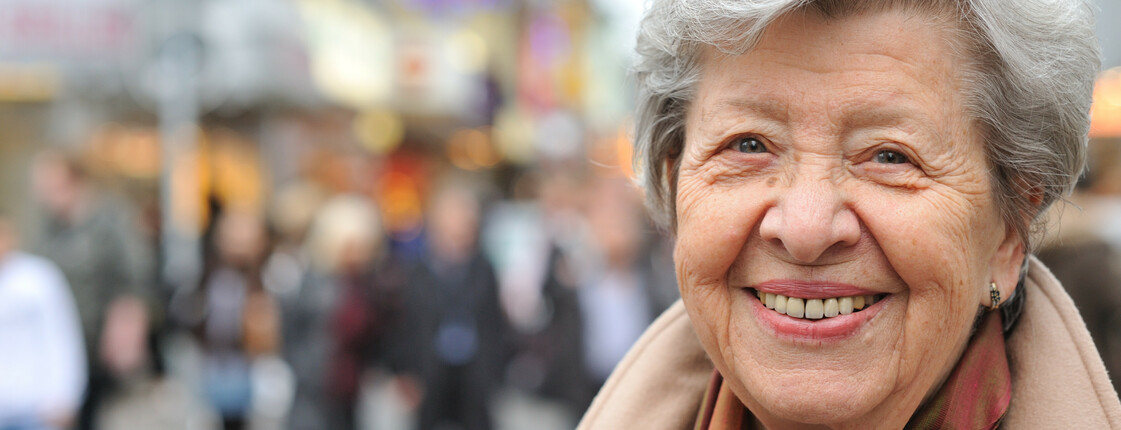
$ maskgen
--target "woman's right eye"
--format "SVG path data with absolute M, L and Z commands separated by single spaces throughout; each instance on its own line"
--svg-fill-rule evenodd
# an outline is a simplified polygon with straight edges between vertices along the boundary
M 733 148 L 738 151 L 744 153 L 764 153 L 769 152 L 767 148 L 761 140 L 757 138 L 747 136 L 749 137 L 741 137 L 736 139 L 733 143 Z
M 876 163 L 887 164 L 900 164 L 909 163 L 910 161 L 906 155 L 898 151 L 892 150 L 881 150 L 874 155 L 873 159 Z

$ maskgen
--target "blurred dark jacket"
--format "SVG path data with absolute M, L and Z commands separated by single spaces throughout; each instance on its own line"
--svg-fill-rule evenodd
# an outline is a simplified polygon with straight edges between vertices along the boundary
M 524 373 L 519 382 L 529 385 L 528 389 L 546 397 L 561 401 L 575 416 L 579 416 L 588 405 L 594 393 L 588 391 L 587 374 L 582 358 L 584 354 L 583 324 L 574 270 L 572 264 L 558 246 L 553 246 L 550 253 L 546 276 L 541 294 L 543 318 L 547 320 L 539 331 L 522 334 L 519 340 L 521 352 L 517 369 Z
M 309 270 L 298 288 L 288 294 L 278 295 L 282 316 L 283 356 L 291 367 L 296 380 L 296 389 L 288 424 L 290 429 L 313 429 L 326 427 L 329 412 L 323 405 L 327 403 L 326 370 L 333 343 L 330 333 L 330 318 L 339 296 L 339 288 L 330 276 Z
M 36 253 L 53 261 L 61 268 L 71 286 L 84 331 L 87 349 L 92 349 L 99 345 L 99 334 L 109 304 L 115 299 L 125 295 L 132 295 L 147 301 L 152 312 L 154 277 L 153 252 L 140 233 L 137 215 L 131 206 L 121 198 L 105 193 L 91 197 L 87 211 L 73 223 L 46 216 L 38 227 L 34 249 Z
M 405 291 L 405 318 L 401 344 L 403 348 L 398 358 L 399 367 L 419 378 L 424 392 L 420 413 L 420 429 L 432 428 L 441 421 L 456 421 L 466 429 L 491 428 L 487 409 L 490 397 L 501 382 L 507 359 L 510 354 L 508 323 L 499 303 L 497 281 L 492 265 L 477 251 L 467 262 L 459 264 L 446 264 L 426 257 L 411 271 Z
M 352 424 L 340 419 L 343 414 L 351 414 L 358 397 L 364 371 L 374 367 L 389 368 L 391 354 L 399 348 L 392 343 L 397 339 L 390 335 L 399 329 L 402 312 L 401 275 L 394 264 L 385 264 L 377 268 L 348 276 L 309 271 L 299 289 L 280 297 L 282 311 L 284 356 L 296 376 L 297 387 L 289 424 L 292 429 L 340 428 Z

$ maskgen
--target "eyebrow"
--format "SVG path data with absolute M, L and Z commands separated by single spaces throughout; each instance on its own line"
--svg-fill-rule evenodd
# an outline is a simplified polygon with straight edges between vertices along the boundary
M 779 122 L 787 122 L 789 119 L 789 111 L 786 103 L 782 103 L 774 100 L 741 98 L 723 99 L 718 105 L 718 109 L 731 108 L 739 112 L 755 114 L 763 118 Z
M 852 130 L 881 127 L 896 127 L 903 128 L 907 131 L 914 131 L 913 127 L 920 124 L 927 123 L 931 120 L 903 104 L 896 104 L 877 103 L 866 106 L 854 107 L 850 109 L 846 109 L 840 125 L 842 130 Z

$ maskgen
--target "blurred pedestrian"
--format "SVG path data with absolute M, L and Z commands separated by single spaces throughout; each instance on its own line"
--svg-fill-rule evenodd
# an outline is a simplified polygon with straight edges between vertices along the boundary
M 0 352 L 0 430 L 40 430 L 69 428 L 76 417 L 86 383 L 86 366 L 82 334 L 77 310 L 66 279 L 58 267 L 45 259 L 18 251 L 17 234 L 11 220 L 6 213 L 0 211 Z
M 183 318 L 198 336 L 203 352 L 203 389 L 207 398 L 221 415 L 226 430 L 246 428 L 254 399 L 252 370 L 253 359 L 275 352 L 279 346 L 279 311 L 273 299 L 263 287 L 261 270 L 266 246 L 266 239 L 263 222 L 257 214 L 251 211 L 234 209 L 220 214 L 216 220 L 212 240 L 213 249 L 199 288 L 193 292 L 194 313 Z
M 411 359 L 406 362 L 420 381 L 422 397 L 419 413 L 419 422 L 421 430 L 442 429 L 484 430 L 493 427 L 490 406 L 492 393 L 500 385 L 507 355 L 508 324 L 499 303 L 496 276 L 490 262 L 484 258 L 477 245 L 481 209 L 479 195 L 465 181 L 446 181 L 437 188 L 429 208 L 426 228 L 428 250 L 409 278 L 406 296 L 407 339 Z
M 264 286 L 276 299 L 280 309 L 281 358 L 291 373 L 292 383 L 288 397 L 290 402 L 281 419 L 287 428 L 298 429 L 327 428 L 324 415 L 317 406 L 323 399 L 322 393 L 308 395 L 309 379 L 320 382 L 323 372 L 321 363 L 309 366 L 307 362 L 322 363 L 312 357 L 326 356 L 325 331 L 318 329 L 316 322 L 305 316 L 304 309 L 316 309 L 320 302 L 306 295 L 305 287 L 311 278 L 312 254 L 305 243 L 313 220 L 323 205 L 326 195 L 320 188 L 307 181 L 297 181 L 283 186 L 274 194 L 270 204 L 269 216 L 270 230 L 274 233 L 272 250 L 265 263 L 263 277 Z
M 264 279 L 265 287 L 280 299 L 285 297 L 298 295 L 301 286 L 311 267 L 311 252 L 307 249 L 306 242 L 312 222 L 322 207 L 327 197 L 326 193 L 317 186 L 309 182 L 299 181 L 282 187 L 276 192 L 270 205 L 269 218 L 270 229 L 274 235 L 273 245 L 264 267 Z
M 590 189 L 586 215 L 594 240 L 585 252 L 600 257 L 595 259 L 598 263 L 589 269 L 579 288 L 579 298 L 583 320 L 583 359 L 587 373 L 587 388 L 584 407 L 588 405 L 612 371 L 654 318 L 667 307 L 668 303 L 659 300 L 654 289 L 654 274 L 646 245 L 646 226 L 643 222 L 642 207 L 637 190 L 627 180 L 602 178 L 594 181 Z
M 122 349 L 99 351 L 108 313 L 116 301 L 134 299 L 145 303 L 144 312 L 155 313 L 152 298 L 154 271 L 150 246 L 142 238 L 135 209 L 127 200 L 101 189 L 94 184 L 82 162 L 75 155 L 51 151 L 37 155 L 32 168 L 34 194 L 43 211 L 33 250 L 58 265 L 68 281 L 76 302 L 83 330 L 89 369 L 89 385 L 78 423 L 81 429 L 93 428 L 94 416 L 98 403 L 110 390 L 114 382 L 104 367 L 103 357 L 115 355 L 137 355 L 141 352 Z M 149 327 L 143 327 L 141 331 L 146 334 L 150 333 Z M 147 347 L 146 341 L 136 347 Z
M 142 330 L 149 326 L 145 304 L 136 299 L 127 299 L 114 302 L 106 320 L 106 336 L 102 337 L 102 351 L 116 350 L 129 352 L 125 354 L 111 354 L 103 357 L 106 369 L 117 383 L 115 389 L 104 398 L 98 408 L 96 427 L 103 430 L 218 430 L 221 425 L 216 412 L 181 380 L 163 373 L 154 354 L 155 349 L 143 346 L 152 339 Z
M 583 211 L 588 181 L 579 173 L 579 166 L 546 164 L 537 170 L 540 180 L 536 184 L 537 204 L 533 205 L 533 224 L 508 233 L 512 249 L 505 252 L 511 257 L 503 266 L 503 304 L 517 335 L 517 351 L 506 373 L 510 384 L 535 398 L 538 408 L 552 408 L 558 415 L 556 428 L 572 428 L 589 403 L 586 372 L 584 364 L 583 324 L 578 293 L 580 285 L 593 262 L 586 248 L 592 240 Z M 517 223 L 492 216 L 489 229 L 517 228 Z M 534 425 L 543 426 L 540 413 L 536 413 Z
M 387 263 L 385 240 L 376 209 L 368 199 L 354 195 L 341 195 L 327 201 L 312 221 L 306 246 L 312 264 L 297 290 L 281 295 L 285 356 L 296 374 L 297 388 L 289 424 L 292 429 L 335 429 L 346 430 L 358 428 L 357 405 L 362 386 L 371 370 L 388 368 L 389 335 L 396 327 L 400 313 L 399 280 L 394 280 L 392 265 Z

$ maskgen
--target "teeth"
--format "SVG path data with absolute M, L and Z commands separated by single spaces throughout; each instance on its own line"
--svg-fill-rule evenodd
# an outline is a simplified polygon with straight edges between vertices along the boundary
M 823 302 L 821 299 L 810 299 L 805 301 L 805 318 L 810 319 L 820 319 L 824 317 L 824 313 Z
M 793 317 L 800 318 L 804 317 L 804 303 L 802 299 L 798 298 L 788 298 L 787 303 L 787 310 L 786 315 Z
M 877 297 L 873 295 L 852 296 L 822 299 L 806 299 L 783 296 L 779 294 L 756 291 L 757 295 L 762 303 L 768 308 L 780 313 L 799 318 L 814 319 L 831 318 L 840 315 L 849 315 L 877 302 Z
M 830 298 L 824 301 L 824 317 L 836 317 L 839 313 L 839 307 L 838 302 L 836 298 Z

